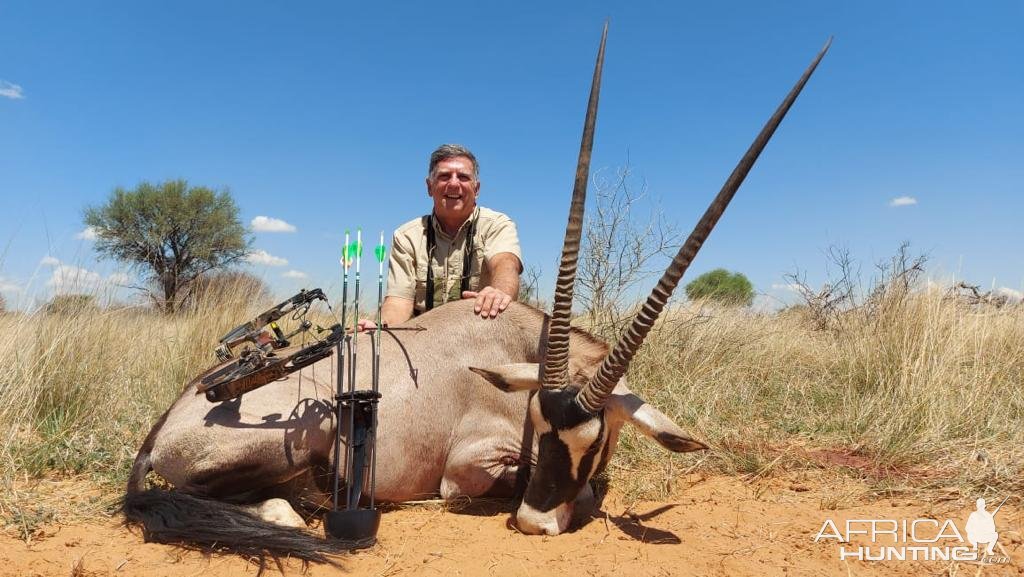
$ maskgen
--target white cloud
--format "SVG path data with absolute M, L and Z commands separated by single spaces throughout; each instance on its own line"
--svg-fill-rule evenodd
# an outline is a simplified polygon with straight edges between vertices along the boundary
M 23 289 L 21 286 L 3 277 L 0 277 L 0 292 L 19 292 Z
M 780 309 L 784 304 L 782 301 L 769 295 L 761 294 L 756 294 L 750 308 L 753 312 L 760 313 L 768 313 Z
M 58 266 L 61 264 L 60 260 L 54 257 L 47 255 L 42 258 L 39 265 L 48 266 Z
M 4 80 L 0 80 L 0 96 L 2 96 L 11 99 L 23 99 L 24 97 L 23 90 L 21 86 Z
M 289 270 L 281 275 L 286 278 L 297 279 L 306 279 L 309 277 L 306 273 L 296 270 Z
M 97 237 L 96 228 L 89 226 L 84 229 L 75 235 L 75 238 L 81 240 L 95 240 Z
M 113 273 L 107 277 L 107 282 L 116 285 L 125 285 L 130 282 L 131 278 L 130 276 L 124 273 Z
M 996 289 L 995 288 L 994 293 L 1001 296 L 1005 296 L 1007 298 L 1011 301 L 1020 301 L 1024 300 L 1024 292 L 1009 288 L 1010 287 L 1000 287 Z
M 890 200 L 889 206 L 893 207 L 897 207 L 915 205 L 918 203 L 917 199 L 913 197 L 909 196 L 900 196 Z
M 128 283 L 130 278 L 126 273 L 116 272 L 104 277 L 99 273 L 80 267 L 62 264 L 55 265 L 50 277 L 46 282 L 46 286 L 52 289 L 55 294 L 78 293 L 92 294 L 101 289 L 108 289 Z
M 247 261 L 253 264 L 259 264 L 269 266 L 284 266 L 288 264 L 287 259 L 275 256 L 272 255 L 263 250 L 257 250 L 248 254 L 245 258 Z
M 787 283 L 785 284 L 777 283 L 770 286 L 772 290 L 793 292 L 796 293 L 800 292 L 800 287 L 795 283 Z
M 251 228 L 257 232 L 294 232 L 297 230 L 295 226 L 280 219 L 264 216 L 257 216 L 251 220 Z
M 90 292 L 94 291 L 101 285 L 103 280 L 100 274 L 80 267 L 59 264 L 54 269 L 45 285 L 53 289 L 54 293 L 71 293 Z

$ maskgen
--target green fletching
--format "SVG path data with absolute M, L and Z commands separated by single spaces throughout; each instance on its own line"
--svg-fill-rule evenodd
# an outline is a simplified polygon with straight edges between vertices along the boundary
M 351 242 L 346 248 L 345 254 L 347 260 L 352 261 L 362 256 L 362 243 L 356 242 Z
M 386 253 L 386 247 L 383 245 L 379 245 L 375 247 L 375 254 L 377 261 L 381 263 L 384 261 Z
M 345 231 L 345 244 L 343 244 L 342 251 L 341 259 L 342 263 L 346 268 L 350 265 L 352 260 L 351 258 L 348 241 L 349 239 L 350 232 L 347 228 Z

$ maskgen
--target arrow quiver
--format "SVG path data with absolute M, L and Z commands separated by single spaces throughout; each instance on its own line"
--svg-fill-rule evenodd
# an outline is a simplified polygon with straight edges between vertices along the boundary
M 325 516 L 325 532 L 328 537 L 349 541 L 358 549 L 374 545 L 380 521 L 380 511 L 375 508 L 375 451 L 377 416 L 377 408 L 381 395 L 379 391 L 378 372 L 374 366 L 371 390 L 355 388 L 355 341 L 359 333 L 347 336 L 337 346 L 337 389 L 334 397 L 336 431 L 334 461 L 333 508 Z M 341 471 L 342 423 L 347 421 L 347 433 L 345 437 L 344 472 Z M 344 496 L 344 508 L 342 508 L 342 490 L 339 485 L 341 477 L 345 479 Z M 376 358 L 376 339 L 370 336 L 371 347 Z M 345 362 L 349 362 L 349 371 L 345 371 Z
M 380 513 L 375 507 L 377 401 L 381 398 L 379 391 L 379 341 L 381 326 L 381 299 L 378 298 L 377 329 L 371 337 L 372 371 L 370 390 L 356 390 L 357 363 L 359 330 L 360 265 L 362 249 L 361 229 L 357 229 L 355 245 L 349 243 L 349 231 L 345 232 L 345 246 L 341 262 L 343 271 L 342 308 L 343 323 L 347 313 L 348 284 L 350 267 L 354 265 L 355 278 L 353 331 L 337 344 L 337 373 L 335 401 L 335 445 L 333 465 L 333 479 L 332 510 L 327 513 L 324 520 L 325 533 L 327 537 L 346 541 L 356 548 L 370 547 L 375 543 L 380 521 Z M 345 457 L 345 509 L 340 508 L 341 452 L 343 415 L 348 412 Z M 375 251 L 379 262 L 378 284 L 382 285 L 383 232 L 380 247 Z

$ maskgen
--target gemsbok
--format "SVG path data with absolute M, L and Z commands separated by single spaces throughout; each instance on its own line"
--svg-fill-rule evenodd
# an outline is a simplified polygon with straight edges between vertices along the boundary
M 607 32 L 606 23 L 597 55 L 551 316 L 527 305 L 513 303 L 501 316 L 489 321 L 473 314 L 473 301 L 450 302 L 411 320 L 420 330 L 392 332 L 382 340 L 375 493 L 380 500 L 397 502 L 433 496 L 511 496 L 518 484 L 522 499 L 513 521 L 524 533 L 556 535 L 568 529 L 575 503 L 591 496 L 589 480 L 606 466 L 613 454 L 621 427 L 627 422 L 670 451 L 683 452 L 707 449 L 661 412 L 631 392 L 623 378 L 632 359 L 688 267 L 754 163 L 828 49 L 827 42 L 753 142 L 673 260 L 635 319 L 613 347 L 569 325 Z M 232 400 L 214 404 L 196 393 L 197 377 L 154 425 L 136 456 L 122 507 L 128 521 L 142 525 L 146 540 L 212 546 L 251 555 L 289 556 L 323 562 L 347 546 L 309 533 L 293 506 L 321 503 L 329 485 L 335 426 L 331 402 L 335 381 L 330 358 Z M 356 336 L 362 388 L 369 388 L 370 336 Z M 146 488 L 146 475 L 154 470 L 175 489 Z

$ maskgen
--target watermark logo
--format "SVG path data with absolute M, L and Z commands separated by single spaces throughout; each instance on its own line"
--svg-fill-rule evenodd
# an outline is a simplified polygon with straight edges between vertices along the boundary
M 994 555 L 994 548 L 998 539 L 998 532 L 996 531 L 994 519 L 995 515 L 1002 504 L 992 513 L 987 512 L 985 508 L 986 503 L 982 497 L 976 500 L 976 510 L 969 515 L 965 526 L 967 539 L 976 550 L 980 544 L 987 545 L 986 550 L 986 554 L 990 556 Z
M 825 521 L 815 536 L 814 541 L 834 540 L 839 547 L 838 555 L 840 560 L 883 561 L 954 561 L 990 564 L 1000 564 L 1009 562 L 1009 556 L 995 554 L 999 534 L 996 528 L 995 517 L 1005 500 L 991 512 L 987 512 L 985 500 L 980 498 L 976 502 L 976 510 L 971 513 L 963 525 L 963 532 L 953 519 L 940 520 L 927 518 L 911 519 L 851 519 L 837 523 L 830 519 Z

